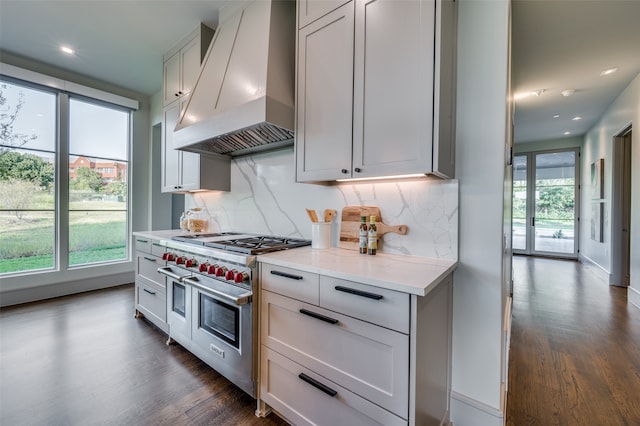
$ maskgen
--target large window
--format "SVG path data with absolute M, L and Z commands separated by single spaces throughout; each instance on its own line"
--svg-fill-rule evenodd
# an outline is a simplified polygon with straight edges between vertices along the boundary
M 0 86 L 0 274 L 13 274 L 41 270 L 66 269 L 92 264 L 128 260 L 128 213 L 130 110 L 97 101 L 22 83 L 3 79 Z

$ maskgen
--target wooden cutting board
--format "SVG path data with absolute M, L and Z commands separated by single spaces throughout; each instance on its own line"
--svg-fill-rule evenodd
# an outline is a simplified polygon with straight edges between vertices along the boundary
M 367 224 L 369 221 L 369 216 L 376 216 L 376 223 L 378 238 L 387 233 L 391 232 L 403 235 L 407 234 L 409 228 L 405 225 L 400 225 L 390 226 L 383 223 L 379 207 L 375 206 L 345 206 L 342 211 L 339 247 L 345 249 L 354 250 L 358 250 L 359 242 L 359 238 L 360 216 L 367 216 Z

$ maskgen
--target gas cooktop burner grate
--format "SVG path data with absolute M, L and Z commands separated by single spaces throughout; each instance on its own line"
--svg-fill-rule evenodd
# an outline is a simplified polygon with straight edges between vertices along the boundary
M 222 241 L 205 243 L 205 246 L 215 248 L 236 252 L 250 254 L 259 254 L 282 250 L 309 245 L 312 244 L 310 240 L 281 237 L 267 236 L 250 237 L 235 239 L 231 239 Z

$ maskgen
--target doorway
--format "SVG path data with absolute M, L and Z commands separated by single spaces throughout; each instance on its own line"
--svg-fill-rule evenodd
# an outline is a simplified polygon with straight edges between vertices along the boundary
M 611 257 L 612 261 L 610 279 L 610 285 L 626 287 L 630 285 L 630 240 L 631 212 L 631 188 L 632 128 L 628 126 L 613 137 L 612 197 L 611 216 Z
M 579 150 L 575 148 L 566 150 L 538 151 L 514 155 L 513 190 L 513 198 L 512 247 L 515 254 L 569 258 L 577 258 L 578 243 L 579 169 Z

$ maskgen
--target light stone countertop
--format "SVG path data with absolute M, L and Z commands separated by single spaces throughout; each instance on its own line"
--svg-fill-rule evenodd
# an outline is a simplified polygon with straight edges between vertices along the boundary
M 456 268 L 457 262 L 453 260 L 439 259 L 415 256 L 379 253 L 374 256 L 361 254 L 357 251 L 337 248 L 319 249 L 314 249 L 310 247 L 301 247 L 292 249 L 260 255 L 256 256 L 258 261 L 272 265 L 296 269 L 340 279 L 349 280 L 382 288 L 399 291 L 420 296 L 424 296 L 435 287 Z M 184 234 L 186 231 L 178 230 L 140 231 L 133 232 L 133 236 L 151 239 L 170 239 L 174 236 Z
M 425 296 L 456 268 L 457 262 L 453 260 L 437 259 L 413 256 L 379 253 L 374 256 L 361 254 L 357 251 L 336 248 L 322 249 L 314 249 L 310 247 L 302 247 L 293 249 L 260 255 L 257 261 L 277 266 L 292 268 L 328 276 L 421 296 Z
M 167 230 L 145 231 L 137 231 L 133 232 L 133 236 L 151 239 L 170 239 L 175 236 L 182 235 L 189 232 L 179 229 L 174 229 L 172 230 Z

